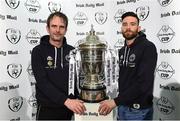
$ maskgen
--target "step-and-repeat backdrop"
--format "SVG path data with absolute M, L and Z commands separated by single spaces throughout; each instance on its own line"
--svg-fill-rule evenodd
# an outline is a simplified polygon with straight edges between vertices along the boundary
M 68 31 L 66 35 L 69 44 L 74 45 L 76 44 L 78 40 L 85 38 L 90 29 L 92 23 L 97 35 L 102 39 L 107 41 L 112 48 L 119 49 L 123 44 L 123 38 L 120 30 L 121 24 L 121 15 L 127 11 L 133 11 L 137 13 L 140 19 L 140 24 L 142 27 L 142 31 L 146 33 L 149 40 L 155 43 L 158 51 L 158 60 L 155 75 L 156 73 L 154 88 L 154 119 L 161 120 L 174 119 L 180 119 L 179 112 L 180 114 L 180 66 L 179 62 L 180 58 L 180 34 L 177 33 L 180 31 L 180 25 L 178 21 L 180 21 L 180 10 L 179 6 L 180 2 L 179 0 L 1 0 L 0 3 L 0 76 L 0 119 L 13 120 L 20 120 L 35 119 L 37 106 L 35 96 L 35 79 L 34 79 L 31 67 L 31 52 L 32 48 L 39 44 L 40 37 L 47 33 L 46 30 L 46 20 L 49 14 L 55 11 L 60 11 L 65 13 L 69 19 L 69 24 Z

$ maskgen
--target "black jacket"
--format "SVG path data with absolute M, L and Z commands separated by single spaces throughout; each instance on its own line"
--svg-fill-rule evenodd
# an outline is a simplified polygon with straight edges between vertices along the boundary
M 61 48 L 57 48 L 53 46 L 49 43 L 49 35 L 48 35 L 41 37 L 40 45 L 37 45 L 34 49 L 33 47 L 31 59 L 32 68 L 36 81 L 36 94 L 37 102 L 42 105 L 52 107 L 60 107 L 64 106 L 65 101 L 68 97 L 68 86 L 69 66 L 69 62 L 68 57 L 70 50 L 74 49 L 74 48 L 66 43 L 66 39 L 65 37 L 63 41 L 63 45 Z
M 119 93 L 118 97 L 114 99 L 117 106 L 118 105 L 123 105 L 131 107 L 135 104 L 139 104 L 140 105 L 136 108 L 146 108 L 152 106 L 153 94 L 154 77 L 154 73 L 157 61 L 157 51 L 155 45 L 151 42 L 146 39 L 146 35 L 144 33 L 140 32 L 139 33 L 137 37 L 133 43 L 129 46 L 127 46 L 126 41 L 124 46 L 120 49 L 119 54 L 119 64 L 120 68 L 119 75 Z

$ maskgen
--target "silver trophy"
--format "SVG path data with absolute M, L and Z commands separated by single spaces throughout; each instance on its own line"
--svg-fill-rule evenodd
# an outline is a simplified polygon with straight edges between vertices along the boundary
M 79 42 L 75 50 L 71 54 L 75 53 L 73 62 L 71 59 L 70 66 L 70 79 L 74 78 L 73 74 L 75 74 L 76 73 L 72 71 L 75 66 L 76 68 L 77 69 L 73 71 L 76 71 L 77 76 L 77 86 L 79 90 L 79 98 L 85 101 L 85 102 L 96 103 L 108 98 L 107 93 L 107 85 L 110 88 L 113 80 L 111 77 L 113 77 L 113 73 L 112 75 L 113 69 L 110 67 L 113 67 L 111 63 L 113 58 L 111 52 L 106 50 L 108 47 L 105 41 L 101 41 L 98 36 L 95 35 L 95 32 L 92 25 L 91 29 L 88 36 L 87 36 L 85 40 Z M 69 82 L 72 91 L 72 81 Z M 110 55 L 109 57 L 108 59 L 108 55 Z M 108 89 L 108 90 L 112 90 L 110 89 Z
M 104 83 L 104 79 L 105 73 L 104 75 L 105 59 L 105 53 L 107 46 L 105 43 L 101 42 L 97 36 L 96 36 L 92 26 L 90 33 L 86 38 L 85 42 L 81 43 L 78 47 L 80 54 L 80 64 L 79 81 L 80 94 L 80 98 L 85 101 L 88 102 L 98 102 L 103 100 L 107 97 L 106 94 L 106 87 Z

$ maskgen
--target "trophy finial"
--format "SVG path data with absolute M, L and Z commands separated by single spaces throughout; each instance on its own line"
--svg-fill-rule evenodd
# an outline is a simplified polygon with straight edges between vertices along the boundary
M 91 35 L 93 34 L 94 36 L 95 31 L 93 27 L 93 24 L 91 24 L 90 36 Z

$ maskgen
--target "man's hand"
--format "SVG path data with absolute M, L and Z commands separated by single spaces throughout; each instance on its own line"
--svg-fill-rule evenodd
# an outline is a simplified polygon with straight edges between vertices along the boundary
M 65 101 L 64 105 L 69 109 L 75 113 L 77 114 L 81 114 L 80 115 L 84 113 L 85 110 L 86 112 L 86 109 L 83 103 L 85 103 L 81 100 L 75 99 L 69 99 L 69 98 Z
M 100 104 L 98 111 L 100 115 L 105 115 L 109 114 L 112 110 L 112 109 L 116 107 L 116 105 L 114 101 L 115 100 L 103 100 L 105 101 L 101 101 Z

